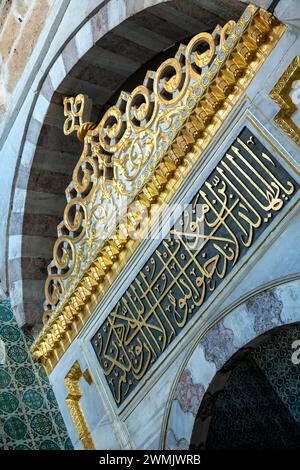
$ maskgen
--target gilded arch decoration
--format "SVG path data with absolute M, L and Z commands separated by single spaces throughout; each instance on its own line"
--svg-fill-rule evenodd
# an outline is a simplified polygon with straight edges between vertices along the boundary
M 300 129 L 293 119 L 293 115 L 297 108 L 297 107 L 289 93 L 292 91 L 292 84 L 300 79 L 300 56 L 296 56 L 292 61 L 278 81 L 270 93 L 271 98 L 280 106 L 280 111 L 276 114 L 275 121 L 299 147 L 300 145 Z
M 247 300 L 234 309 L 200 338 L 196 340 L 178 373 L 169 396 L 161 432 L 161 448 L 172 450 L 185 450 L 189 449 L 195 419 L 204 394 L 216 373 L 237 351 L 259 336 L 264 334 L 277 327 L 299 322 L 300 318 L 299 279 L 264 290 L 253 296 L 249 296 Z M 291 357 L 293 351 L 291 344 Z
M 167 141 L 161 150 L 161 163 L 149 158 L 150 164 L 143 167 L 144 175 L 139 176 L 139 185 L 132 187 L 131 175 L 127 175 L 127 182 L 122 184 L 117 180 L 118 195 L 126 196 L 128 192 L 133 199 L 136 193 L 138 204 L 148 206 L 158 198 L 161 190 L 168 188 L 168 180 L 196 143 L 201 142 L 201 148 L 205 148 L 226 115 L 241 95 L 251 79 L 284 31 L 284 26 L 277 22 L 273 16 L 250 5 L 234 28 L 232 22 L 221 31 L 217 29 L 214 34 L 220 34 L 222 47 L 214 58 L 215 52 L 211 38 L 209 51 L 199 56 L 194 48 L 199 40 L 203 41 L 201 34 L 193 39 L 187 49 L 186 61 L 192 52 L 196 55 L 195 63 L 190 69 L 190 80 L 182 81 L 179 65 L 183 49 L 179 49 L 177 58 L 167 62 L 158 69 L 154 83 L 156 87 L 157 100 L 161 93 L 166 93 L 171 105 L 183 97 L 186 101 L 182 116 L 182 121 L 174 131 L 175 140 Z M 107 241 L 100 254 L 80 280 L 77 289 L 70 285 L 66 289 L 61 279 L 68 279 L 70 274 L 69 263 L 74 267 L 74 256 L 71 263 L 70 253 L 65 248 L 51 265 L 47 286 L 52 284 L 46 308 L 45 320 L 47 324 L 34 346 L 33 353 L 51 370 L 62 351 L 61 344 L 72 340 L 72 331 L 65 335 L 65 328 L 76 323 L 80 328 L 89 312 L 88 301 L 95 298 L 94 294 L 100 281 L 105 278 L 104 284 L 110 285 L 109 272 L 127 242 L 118 233 L 115 239 Z M 85 139 L 85 146 L 89 145 L 95 149 L 95 139 L 100 138 L 100 145 L 106 152 L 110 151 L 122 154 L 128 147 L 128 136 L 121 120 L 124 96 L 121 94 L 118 106 L 110 108 L 96 129 L 84 129 Z M 148 117 L 148 101 L 146 90 L 139 87 L 133 93 L 127 105 L 127 118 L 134 118 L 137 122 L 132 125 L 137 135 L 136 126 Z M 82 202 L 77 201 L 84 212 L 77 215 L 73 222 L 67 221 L 66 228 L 79 233 L 82 221 L 86 219 Z M 84 170 L 83 186 L 76 188 L 86 191 L 89 181 L 84 152 L 82 161 Z M 120 170 L 120 156 L 114 156 L 114 170 L 122 181 Z M 193 77 L 200 76 L 201 66 L 210 65 L 209 70 L 202 75 L 198 83 Z M 133 103 L 134 115 L 128 113 L 134 96 L 140 96 L 139 100 Z M 147 183 L 146 173 L 154 175 L 153 182 Z M 75 186 L 69 188 L 69 205 L 73 205 L 71 194 Z M 160 75 L 170 73 L 170 68 L 175 71 L 175 75 Z M 166 98 L 162 97 L 162 110 L 165 105 Z M 54 313 L 49 313 L 49 303 L 52 307 Z M 137 163 L 131 161 L 132 171 Z M 128 170 L 124 167 L 122 173 L 126 175 Z M 99 178 L 103 185 L 106 178 Z M 103 186 L 102 195 L 108 190 Z M 145 130 L 142 123 L 141 136 Z M 60 240 L 67 240 L 65 234 Z M 99 158 L 96 151 L 93 157 Z M 59 281 L 60 288 L 54 283 Z M 87 196 L 92 197 L 93 190 Z M 165 157 L 164 147 L 168 152 Z M 61 278 L 60 270 L 64 271 Z M 53 356 L 53 347 L 56 351 Z M 194 67 L 200 67 L 198 71 Z

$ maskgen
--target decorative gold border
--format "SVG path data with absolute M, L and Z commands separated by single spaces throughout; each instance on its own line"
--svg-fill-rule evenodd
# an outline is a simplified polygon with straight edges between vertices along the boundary
M 134 411 L 138 407 L 149 391 L 149 387 L 146 391 L 145 387 L 150 381 L 150 389 L 153 388 L 159 379 L 159 377 L 153 382 L 151 382 L 157 371 L 168 358 L 173 357 L 167 367 L 170 367 L 182 351 L 178 346 L 182 345 L 194 328 L 195 333 L 191 340 L 192 344 L 196 336 L 199 337 L 198 330 L 195 326 L 214 303 L 217 298 L 218 300 L 226 288 L 242 271 L 255 256 L 260 248 L 265 244 L 269 236 L 268 234 L 238 269 L 228 280 L 228 281 L 215 297 L 207 304 L 202 313 L 189 327 L 184 334 L 158 363 L 151 373 L 135 390 L 132 395 L 120 408 L 116 409 L 105 380 L 102 376 L 94 355 L 89 352 L 86 356 L 87 362 L 91 364 L 96 373 L 103 392 L 113 414 L 113 420 L 120 416 L 124 424 L 126 420 Z M 299 164 L 295 161 L 291 162 L 292 157 L 282 145 L 258 119 L 252 113 L 249 109 L 245 109 L 241 114 L 239 114 L 245 103 L 245 99 L 240 105 L 233 119 L 235 122 L 234 127 L 226 135 L 219 144 L 218 147 L 228 141 L 241 121 L 245 118 L 268 143 L 274 150 L 295 173 L 299 176 L 300 172 Z M 244 300 L 241 300 L 225 310 L 225 315 L 223 311 L 214 319 L 213 324 L 210 324 L 211 318 L 207 320 L 203 323 L 204 328 L 208 325 L 203 334 L 204 334 L 220 320 L 227 315 Z M 282 226 L 282 222 L 287 219 L 300 203 L 299 197 L 272 229 L 272 234 L 280 226 Z M 271 245 L 287 228 L 283 226 L 281 231 L 276 234 L 275 240 L 271 241 Z M 84 339 L 91 336 L 90 332 L 85 332 Z M 212 161 L 217 150 L 216 150 L 209 160 Z M 227 298 L 233 288 L 226 296 Z M 268 245 L 265 251 L 269 250 Z M 268 122 L 272 127 L 272 122 Z M 179 204 L 184 200 L 182 198 Z M 297 215 L 293 214 L 293 218 Z M 143 393 L 140 392 L 144 389 Z M 261 290 L 257 290 L 257 293 Z
M 79 384 L 79 381 L 83 376 L 90 386 L 92 382 L 91 376 L 87 368 L 83 373 L 77 360 L 75 362 L 67 374 L 64 379 L 68 394 L 66 398 L 66 402 L 75 428 L 82 445 L 85 450 L 95 450 L 95 446 L 87 425 L 84 414 L 79 402 L 82 395 Z
M 300 130 L 292 118 L 293 113 L 298 109 L 289 95 L 293 81 L 300 79 L 300 56 L 296 56 L 280 78 L 272 90 L 269 95 L 281 108 L 275 117 L 274 120 L 293 141 L 300 147 Z
M 150 207 L 153 202 L 159 203 L 166 202 L 170 199 L 203 151 L 208 145 L 253 78 L 264 61 L 273 49 L 285 30 L 285 26 L 268 13 L 261 9 L 254 12 L 254 21 L 250 22 L 241 39 L 231 53 L 229 59 L 225 61 L 214 83 L 208 86 L 204 99 L 200 101 L 189 119 L 182 127 L 166 156 L 162 160 L 154 174 L 153 180 L 145 185 L 135 202 L 144 207 Z M 44 364 L 46 371 L 50 373 L 96 307 L 100 299 L 106 292 L 117 275 L 129 259 L 132 253 L 138 247 L 138 242 L 129 239 L 123 246 L 119 246 L 113 263 L 107 254 L 107 250 L 103 250 L 86 273 L 63 309 L 52 316 L 50 320 L 36 340 L 32 348 L 33 355 Z M 213 90 L 215 86 L 224 87 L 224 79 L 227 84 L 227 92 L 216 110 L 211 115 L 211 108 L 207 109 L 207 101 L 211 93 L 213 98 Z M 197 127 L 197 114 L 203 114 L 210 117 L 205 129 Z M 242 49 L 247 60 L 240 61 Z M 111 250 L 111 240 L 107 247 Z M 263 34 L 259 34 L 262 27 Z M 195 148 L 196 152 L 191 152 Z

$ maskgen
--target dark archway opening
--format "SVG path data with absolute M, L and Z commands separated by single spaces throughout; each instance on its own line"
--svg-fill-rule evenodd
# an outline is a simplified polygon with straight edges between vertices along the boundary
M 300 338 L 300 323 L 287 327 L 280 327 L 258 338 L 236 353 L 223 367 L 216 375 L 204 396 L 196 417 L 192 435 L 190 448 L 194 450 L 245 449 L 291 449 L 300 448 L 300 405 L 299 401 L 300 385 L 300 351 L 298 342 Z

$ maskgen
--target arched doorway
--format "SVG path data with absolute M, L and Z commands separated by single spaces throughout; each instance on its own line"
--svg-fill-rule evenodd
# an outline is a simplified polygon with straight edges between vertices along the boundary
M 285 416 L 290 415 L 287 419 L 293 422 L 294 430 L 299 426 L 300 420 L 299 406 L 292 412 L 284 400 L 296 403 L 300 388 L 299 363 L 300 318 L 299 299 L 299 279 L 267 289 L 261 286 L 261 291 L 254 295 L 250 293 L 235 308 L 230 306 L 229 311 L 223 313 L 223 318 L 199 336 L 198 340 L 190 347 L 174 382 L 165 411 L 165 416 L 161 432 L 161 447 L 170 450 L 186 450 L 190 448 L 202 449 L 206 446 L 210 430 L 213 432 L 210 443 L 216 442 L 216 432 L 220 422 L 215 408 L 216 415 L 215 426 L 210 428 L 213 409 L 216 399 L 220 397 L 219 407 L 225 406 L 222 402 L 226 395 L 232 398 L 234 386 L 237 398 L 241 396 L 238 386 L 243 382 L 248 392 L 260 386 L 260 396 L 266 396 L 266 387 L 276 389 L 272 395 L 278 406 L 278 400 L 282 401 L 282 407 L 287 408 Z M 244 401 L 244 412 L 248 405 L 246 391 Z M 243 427 L 247 418 L 240 417 L 240 421 Z M 238 420 L 233 411 L 232 423 Z M 227 411 L 231 409 L 233 405 L 227 402 Z M 274 411 L 273 414 L 277 420 L 278 413 Z M 249 411 L 252 417 L 253 404 Z M 257 394 L 257 403 L 261 403 Z M 226 417 L 220 419 L 223 424 Z M 262 417 L 265 411 L 260 410 Z M 290 445 L 294 444 L 290 438 Z M 267 376 L 267 380 L 261 378 Z M 268 409 L 268 403 L 264 409 Z M 299 440 L 295 442 L 299 446 Z M 252 394 L 247 395 L 253 398 Z
M 189 38 L 200 31 L 212 31 L 218 23 L 222 26 L 229 20 L 238 20 L 245 8 L 245 3 L 239 0 L 221 0 L 205 3 L 199 0 L 162 0 L 157 2 L 147 1 L 134 1 L 124 9 L 117 1 L 112 16 L 109 2 L 105 2 L 91 18 L 86 18 L 85 22 L 63 47 L 42 80 L 24 136 L 15 177 L 15 184 L 11 201 L 18 201 L 12 206 L 7 227 L 8 245 L 14 249 L 9 248 L 6 266 L 6 274 L 13 309 L 19 326 L 31 326 L 41 323 L 44 297 L 44 281 L 47 276 L 47 267 L 52 258 L 52 251 L 57 235 L 57 227 L 61 220 L 66 201 L 65 189 L 72 178 L 72 173 L 81 152 L 81 146 L 74 135 L 66 139 L 62 132 L 63 116 L 63 97 L 84 93 L 92 99 L 91 119 L 96 122 L 118 95 L 121 88 L 129 91 L 143 79 L 146 68 L 156 69 L 158 64 L 175 49 L 178 42 L 187 42 Z
M 297 397 L 300 389 L 299 354 L 300 323 L 286 327 L 277 328 L 257 338 L 241 349 L 229 360 L 215 376 L 203 398 L 195 420 L 190 446 L 194 450 L 206 449 L 210 450 L 225 449 L 291 449 L 300 447 L 300 409 Z

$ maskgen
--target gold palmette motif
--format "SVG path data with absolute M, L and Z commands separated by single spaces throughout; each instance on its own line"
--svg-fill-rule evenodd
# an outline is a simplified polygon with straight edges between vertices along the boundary
M 80 403 L 80 399 L 82 395 L 79 384 L 79 380 L 84 377 L 88 384 L 91 385 L 92 381 L 89 371 L 82 372 L 81 368 L 77 360 L 73 365 L 68 373 L 65 377 L 65 383 L 68 393 L 66 400 L 67 405 L 75 428 L 82 445 L 85 450 L 94 450 L 95 448 L 94 443 L 90 434 L 82 409 Z
M 45 284 L 44 327 L 32 348 L 33 355 L 44 363 L 47 371 L 51 370 L 78 332 L 101 296 L 107 289 L 134 247 L 129 235 L 141 221 L 143 210 L 148 209 L 154 202 L 159 203 L 168 200 L 176 187 L 179 171 L 180 179 L 189 172 L 193 163 L 207 146 L 224 120 L 244 91 L 285 30 L 285 26 L 267 12 L 250 5 L 236 24 L 232 20 L 222 28 L 218 26 L 212 34 L 202 33 L 195 36 L 187 46 L 180 46 L 175 57 L 167 60 L 154 72 L 147 72 L 143 85 L 136 87 L 131 94 L 121 93 L 116 105 L 108 109 L 97 126 L 83 119 L 86 97 L 65 98 L 65 133 L 77 132 L 78 137 L 83 141 L 83 152 L 73 172 L 73 179 L 66 191 L 67 201 L 63 221 L 58 227 L 58 238 L 54 246 L 53 259 L 48 268 L 48 277 Z M 124 220 L 118 221 L 116 233 L 110 236 L 116 225 L 116 217 L 123 213 L 123 209 L 134 202 L 139 209 Z M 199 52 L 199 46 L 207 45 L 206 52 Z M 197 145 L 197 152 L 192 151 Z
M 297 109 L 297 107 L 293 102 L 290 96 L 290 93 L 292 89 L 292 85 L 296 80 L 300 80 L 300 56 L 296 56 L 275 85 L 270 94 L 271 98 L 280 106 L 280 110 L 274 118 L 275 121 L 292 140 L 300 147 L 300 130 L 296 123 L 293 120 L 293 115 Z

